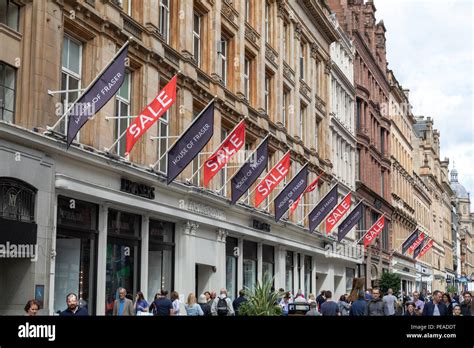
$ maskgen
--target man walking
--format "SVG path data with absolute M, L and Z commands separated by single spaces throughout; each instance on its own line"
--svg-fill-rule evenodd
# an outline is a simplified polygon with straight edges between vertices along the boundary
M 393 294 L 393 290 L 390 288 L 389 288 L 386 295 L 383 297 L 383 301 L 385 306 L 385 314 L 386 312 L 388 316 L 392 316 L 395 315 L 396 303 L 397 299 Z
M 77 295 L 73 293 L 69 293 L 66 298 L 66 302 L 68 307 L 67 309 L 60 313 L 60 316 L 87 316 L 89 315 L 87 310 L 78 306 Z
M 358 294 L 358 299 L 352 303 L 352 305 L 349 312 L 349 316 L 364 316 L 365 314 L 365 310 L 367 305 L 367 301 L 365 299 L 365 295 L 363 291 L 359 291 Z
M 326 291 L 324 296 L 325 298 L 325 302 L 321 305 L 321 309 L 320 311 L 322 316 L 339 316 L 340 314 L 339 307 L 336 302 L 332 301 L 332 292 L 330 291 Z
M 424 316 L 445 316 L 449 313 L 448 312 L 446 305 L 442 302 L 442 295 L 441 291 L 437 290 L 435 290 L 432 295 L 432 300 L 428 303 L 425 304 L 424 307 L 422 314 Z
M 471 316 L 472 310 L 472 297 L 470 292 L 467 291 L 463 293 L 463 299 L 464 299 L 461 305 L 461 312 L 462 316 Z
M 239 312 L 239 308 L 242 303 L 247 302 L 247 298 L 245 296 L 245 292 L 242 288 L 239 292 L 239 297 L 234 300 L 233 303 L 233 308 L 235 312 L 235 315 L 239 315 L 238 312 Z
M 121 287 L 119 289 L 119 299 L 115 300 L 113 310 L 113 315 L 116 316 L 131 316 L 135 315 L 134 307 L 133 305 L 133 301 L 129 299 L 126 297 L 127 293 L 125 288 Z
M 368 316 L 383 316 L 387 315 L 386 311 L 385 310 L 385 305 L 381 297 L 381 293 L 379 289 L 373 289 L 371 295 L 372 299 L 368 301 L 367 306 L 365 310 L 365 315 Z
M 224 287 L 220 290 L 220 294 L 219 297 L 215 299 L 212 303 L 211 308 L 211 314 L 214 316 L 233 316 L 235 313 L 233 309 L 232 302 L 227 296 L 227 291 Z

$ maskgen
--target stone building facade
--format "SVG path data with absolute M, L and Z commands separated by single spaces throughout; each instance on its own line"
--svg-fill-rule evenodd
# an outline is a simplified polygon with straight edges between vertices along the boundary
M 352 40 L 356 51 L 354 62 L 354 81 L 356 93 L 355 112 L 357 145 L 356 158 L 356 190 L 360 197 L 364 199 L 364 221 L 359 225 L 360 230 L 368 229 L 378 218 L 381 214 L 385 214 L 385 226 L 376 243 L 368 249 L 366 264 L 367 287 L 377 285 L 382 273 L 390 269 L 390 251 L 393 247 L 390 238 L 392 211 L 390 192 L 390 174 L 391 170 L 390 151 L 390 120 L 388 114 L 382 112 L 384 107 L 389 105 L 390 86 L 387 77 L 387 69 L 385 41 L 385 28 L 382 20 L 376 23 L 375 15 L 376 9 L 373 1 L 356 0 L 352 1 L 342 0 L 328 0 L 330 7 L 336 13 L 339 23 Z
M 117 287 L 124 286 L 131 292 L 143 291 L 149 300 L 161 288 L 178 291 L 182 295 L 227 287 L 232 298 L 243 287 L 274 276 L 274 287 L 296 292 L 300 287 L 305 293 L 331 290 L 338 296 L 349 291 L 361 261 L 355 257 L 338 255 L 328 258 L 327 249 L 334 241 L 319 233 L 309 234 L 300 221 L 337 180 L 332 173 L 329 112 L 331 68 L 330 45 L 341 37 L 329 18 L 330 9 L 324 1 L 245 1 L 183 0 L 175 1 L 19 0 L 11 3 L 8 22 L 0 24 L 0 65 L 8 72 L 9 104 L 0 121 L 0 161 L 8 165 L 0 167 L 0 193 L 10 203 L 2 208 L 2 227 L 11 224 L 10 213 L 23 218 L 15 222 L 39 243 L 38 261 L 0 259 L 0 314 L 20 314 L 26 300 L 40 293 L 43 301 L 42 312 L 51 314 L 64 308 L 64 294 L 76 291 L 91 314 L 107 314 Z M 216 192 L 236 169 L 223 170 L 212 182 L 208 190 L 200 189 L 201 177 L 197 174 L 191 184 L 185 182 L 200 165 L 203 157 L 197 159 L 168 187 L 165 182 L 166 157 L 157 163 L 174 140 L 215 95 L 215 135 L 203 151 L 212 152 L 240 120 L 248 116 L 246 151 L 254 150 L 267 134 L 271 135 L 269 169 L 290 148 L 292 155 L 291 178 L 308 160 L 311 180 L 324 171 L 318 190 L 307 196 L 294 216 L 275 224 L 271 210 L 254 209 L 249 198 L 233 207 L 229 205 L 230 188 Z M 44 134 L 47 126 L 55 123 L 64 110 L 95 77 L 130 36 L 129 63 L 125 81 L 116 97 L 85 125 L 68 152 L 60 135 Z M 128 160 L 123 157 L 123 141 L 108 153 L 102 150 L 111 146 L 132 119 L 178 71 L 177 101 L 135 146 Z M 148 194 L 137 195 L 137 190 L 126 190 L 131 186 L 143 188 Z M 26 194 L 17 200 L 26 211 L 14 202 L 20 190 Z

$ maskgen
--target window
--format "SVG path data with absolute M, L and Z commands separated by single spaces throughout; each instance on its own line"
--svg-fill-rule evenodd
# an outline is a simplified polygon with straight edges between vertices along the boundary
M 256 284 L 257 280 L 257 243 L 249 241 L 244 241 L 243 244 L 243 285 L 249 289 L 253 289 Z
M 366 231 L 365 230 L 366 223 L 365 225 L 365 209 L 363 205 L 362 207 L 362 217 L 359 221 L 358 226 L 358 240 L 362 238 Z
M 124 287 L 128 293 L 135 294 L 138 290 L 140 255 L 140 248 L 141 216 L 111 209 L 109 209 L 108 214 L 106 262 L 106 303 L 112 303 L 118 297 L 117 290 L 120 287 Z
M 361 169 L 360 162 L 361 150 L 359 149 L 357 149 L 355 162 L 356 170 L 356 180 L 361 180 Z
M 169 0 L 160 0 L 160 7 L 159 11 L 160 15 L 159 22 L 159 28 L 162 38 L 166 41 L 164 42 L 169 43 L 169 31 L 170 13 Z
M 385 172 L 381 171 L 381 189 L 380 187 L 381 196 L 384 197 L 384 173 Z
M 117 94 L 115 100 L 115 116 L 122 118 L 117 118 L 115 124 L 114 140 L 119 139 L 116 146 L 116 153 L 121 156 L 124 156 L 126 148 L 126 142 L 125 137 L 119 138 L 126 130 L 130 124 L 131 119 L 130 115 L 131 107 L 131 101 L 130 96 L 131 82 L 130 72 L 125 73 L 124 81 Z
M 245 21 L 249 23 L 251 22 L 251 12 L 250 0 L 244 0 L 245 2 Z
M 17 31 L 19 30 L 19 6 L 14 3 L 10 0 L 0 0 L 0 23 L 4 24 L 13 29 Z
M 288 23 L 284 21 L 283 26 L 284 35 L 283 46 L 283 52 L 285 61 L 288 62 L 290 61 L 289 52 L 290 43 L 289 45 L 290 38 L 290 27 Z
M 201 16 L 195 12 L 194 14 L 193 27 L 193 49 L 194 59 L 197 65 L 200 67 L 201 63 Z
M 353 268 L 346 268 L 346 293 L 348 294 L 351 292 L 353 283 L 353 279 L 355 278 L 355 269 Z
M 272 281 L 272 280 L 274 276 L 274 247 L 272 246 L 266 245 L 262 245 L 262 271 L 263 275 L 262 276 L 263 282 L 267 282 Z
M 299 129 L 298 134 L 301 140 L 304 141 L 304 124 L 306 116 L 306 106 L 303 104 L 301 104 L 300 113 L 298 123 Z
M 35 223 L 35 215 L 34 211 L 35 209 L 36 189 L 33 187 L 16 179 L 10 178 L 0 178 L 0 218 L 15 220 L 32 223 Z
M 298 286 L 298 292 L 301 288 L 302 290 L 301 281 L 301 267 L 302 269 L 301 260 L 301 254 L 296 254 L 297 258 L 297 274 L 298 280 L 297 278 Z
M 198 154 L 192 161 L 192 168 L 191 173 L 195 173 L 198 169 L 200 167 L 201 161 L 201 155 Z M 197 102 L 194 102 L 193 107 L 193 120 L 199 115 L 202 110 L 203 110 L 204 106 Z M 201 176 L 201 172 L 200 169 L 194 177 L 193 177 L 192 181 L 194 185 L 199 186 Z
M 63 42 L 62 59 L 61 82 L 61 90 L 66 91 L 61 94 L 61 100 L 63 107 L 63 114 L 67 110 L 70 105 L 76 101 L 80 94 L 79 91 L 81 87 L 82 54 L 82 44 L 68 36 L 64 36 Z M 60 123 L 60 132 L 66 134 L 69 117 L 67 117 Z
M 294 293 L 293 288 L 294 290 L 294 281 L 293 277 L 294 267 L 294 254 L 291 250 L 286 252 L 285 274 L 285 291 L 289 291 L 293 293 Z
M 244 93 L 245 97 L 249 102 L 250 98 L 250 60 L 247 58 L 245 58 L 244 67 Z
M 312 257 L 310 256 L 305 255 L 304 258 L 304 286 L 304 293 L 306 297 L 311 293 L 312 285 Z
M 173 290 L 174 248 L 174 233 L 175 227 L 174 223 L 157 220 L 149 220 L 149 244 L 148 267 L 148 287 L 147 296 L 150 303 L 158 289 L 164 289 L 170 292 Z
M 0 120 L 13 123 L 16 120 L 14 119 L 15 113 L 16 86 L 16 69 L 5 64 L 0 61 Z
M 268 75 L 266 75 L 265 78 L 265 101 L 264 99 L 265 105 L 265 111 L 267 115 L 270 113 L 270 106 L 271 88 L 271 77 Z
M 283 126 L 287 129 L 288 110 L 290 102 L 290 94 L 288 90 L 284 89 L 283 94 L 283 98 L 282 103 L 283 101 L 282 116 L 282 122 Z
M 227 85 L 227 69 L 228 41 L 226 38 L 222 38 L 221 41 L 221 48 L 220 52 L 221 60 L 221 75 L 224 85 Z
M 382 155 L 384 154 L 385 150 L 384 144 L 385 140 L 385 133 L 383 129 L 381 129 L 380 132 L 380 147 Z
M 88 310 L 89 314 L 94 314 L 96 305 L 95 301 L 96 297 L 97 244 L 98 230 L 98 206 L 91 203 L 74 199 L 74 205 L 71 209 L 71 198 L 58 196 L 57 221 L 56 251 L 55 262 L 54 305 L 54 312 L 63 310 L 66 295 L 72 292 L 77 294 L 80 305 Z
M 384 225 L 384 227 L 381 234 L 382 234 L 382 247 L 384 250 L 388 250 L 389 248 L 389 241 L 388 226 L 389 222 L 386 222 Z
M 356 127 L 358 131 L 361 127 L 361 101 L 358 99 L 357 98 L 356 105 Z
M 161 116 L 158 120 L 157 134 L 159 137 L 157 147 L 158 145 L 158 158 L 164 157 L 158 162 L 158 171 L 163 173 L 167 173 L 167 157 L 165 154 L 169 146 L 169 109 L 166 113 Z
M 270 39 L 271 35 L 271 24 L 270 9 L 271 11 L 270 3 L 268 1 L 265 1 L 265 42 L 267 43 L 271 43 Z
M 132 13 L 132 0 L 117 0 L 118 4 L 122 7 L 123 11 L 127 13 L 130 17 Z
M 232 298 L 237 298 L 237 269 L 238 265 L 237 258 L 234 253 L 234 249 L 238 247 L 238 239 L 231 237 L 227 237 L 226 240 L 226 288 L 228 292 L 228 296 Z
M 315 142 L 316 150 L 319 150 L 319 135 L 321 131 L 321 120 L 317 118 L 316 119 L 316 125 L 315 138 Z
M 305 45 L 302 43 L 300 47 L 300 79 L 303 80 L 305 79 Z

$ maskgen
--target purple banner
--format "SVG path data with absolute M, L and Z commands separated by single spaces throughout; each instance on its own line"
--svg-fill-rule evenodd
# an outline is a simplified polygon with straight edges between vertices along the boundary
M 431 240 L 430 239 L 426 234 L 425 237 L 421 242 L 420 245 L 416 248 L 415 249 L 413 253 L 413 257 L 415 260 L 418 256 L 420 252 L 421 252 L 427 241 Z
M 275 220 L 277 223 L 284 214 L 294 202 L 304 191 L 307 186 L 307 179 L 308 169 L 306 164 L 299 172 L 283 189 L 280 193 L 275 199 L 274 203 L 275 211 Z
M 419 230 L 417 229 L 415 229 L 410 236 L 406 239 L 402 245 L 402 254 L 405 254 L 406 252 L 411 246 L 417 240 L 419 236 Z
M 68 148 L 79 131 L 89 119 L 99 111 L 117 92 L 123 83 L 125 74 L 125 62 L 128 52 L 128 44 L 122 48 L 122 51 L 112 62 L 92 86 L 91 85 L 74 105 L 68 116 L 67 143 Z
M 338 197 L 338 185 L 336 184 L 324 197 L 312 211 L 309 215 L 309 232 L 312 233 L 316 227 L 320 224 L 329 212 L 336 206 Z
M 338 241 L 339 243 L 360 220 L 363 216 L 363 205 L 361 201 L 349 214 L 346 218 L 340 225 L 338 228 Z
M 242 167 L 238 171 L 231 180 L 231 187 L 232 191 L 231 204 L 235 204 L 240 198 L 258 178 L 265 169 L 266 169 L 268 161 L 268 137 L 260 145 L 257 149 Z
M 168 153 L 167 166 L 167 184 L 169 185 L 186 167 L 199 153 L 205 146 L 212 137 L 214 129 L 214 102 L 212 102 L 198 115 L 190 126 L 181 136 L 171 148 Z

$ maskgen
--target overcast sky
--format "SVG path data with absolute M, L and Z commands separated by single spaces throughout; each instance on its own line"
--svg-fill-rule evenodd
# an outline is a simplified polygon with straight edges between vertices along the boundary
M 474 97 L 473 84 L 473 36 L 474 28 L 473 23 L 474 1 L 470 0 L 375 0 L 377 21 L 383 19 L 387 32 L 387 57 L 389 64 L 389 69 L 393 70 L 397 79 L 402 86 L 410 90 L 410 99 L 415 115 L 431 116 L 434 120 L 434 127 L 440 131 L 441 139 L 441 158 L 448 157 L 450 161 L 450 171 L 453 167 L 453 160 L 459 173 L 459 181 L 471 194 L 471 211 L 474 211 L 474 120 L 473 101 Z

